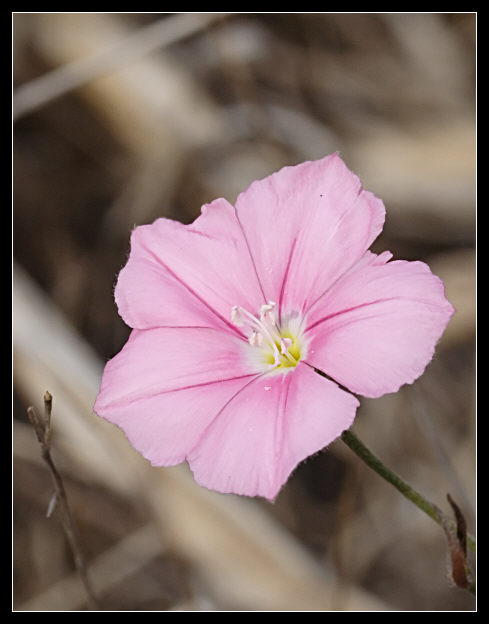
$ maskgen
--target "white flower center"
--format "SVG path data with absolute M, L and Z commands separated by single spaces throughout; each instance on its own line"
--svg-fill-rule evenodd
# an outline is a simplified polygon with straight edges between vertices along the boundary
M 231 313 L 231 319 L 234 324 L 240 327 L 244 327 L 249 331 L 248 340 L 251 346 L 256 348 L 254 355 L 258 358 L 258 362 L 266 368 L 283 372 L 294 368 L 305 354 L 306 342 L 303 336 L 300 320 L 296 317 L 289 317 L 285 323 L 279 323 L 275 313 L 275 302 L 270 302 L 261 306 L 258 318 L 239 306 L 233 306 Z

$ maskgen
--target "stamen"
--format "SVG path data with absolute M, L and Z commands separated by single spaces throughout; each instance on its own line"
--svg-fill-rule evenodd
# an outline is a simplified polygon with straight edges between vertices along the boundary
M 234 324 L 240 327 L 247 326 L 249 331 L 248 341 L 251 346 L 260 348 L 257 354 L 263 364 L 269 369 L 289 369 L 296 366 L 301 358 L 302 345 L 301 330 L 297 326 L 297 332 L 291 328 L 290 323 L 285 327 L 280 327 L 277 322 L 277 318 L 274 311 L 276 303 L 271 301 L 260 307 L 259 318 L 240 306 L 233 306 L 231 313 L 231 319 Z

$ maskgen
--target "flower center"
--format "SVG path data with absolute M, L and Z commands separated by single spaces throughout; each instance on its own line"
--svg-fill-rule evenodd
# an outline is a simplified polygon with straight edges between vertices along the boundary
M 284 372 L 295 367 L 303 356 L 306 345 L 302 335 L 301 325 L 298 318 L 291 317 L 284 323 L 279 324 L 274 310 L 276 305 L 273 301 L 261 306 L 258 318 L 239 306 L 233 306 L 231 313 L 231 319 L 234 324 L 240 327 L 245 327 L 249 330 L 248 340 L 251 346 L 257 348 L 253 353 L 253 357 L 258 359 L 258 363 L 268 369 Z

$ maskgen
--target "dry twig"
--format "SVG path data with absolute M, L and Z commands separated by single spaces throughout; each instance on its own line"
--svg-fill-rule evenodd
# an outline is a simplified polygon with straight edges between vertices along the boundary
M 53 482 L 55 493 L 49 504 L 47 516 L 49 516 L 56 504 L 60 512 L 61 522 L 72 552 L 75 564 L 86 592 L 89 605 L 91 609 L 98 609 L 99 605 L 91 586 L 88 576 L 86 563 L 81 546 L 77 528 L 72 516 L 62 478 L 55 465 L 51 455 L 51 427 L 52 395 L 47 391 L 44 396 L 44 416 L 40 417 L 32 405 L 27 408 L 27 414 L 36 434 L 41 450 L 42 457 L 48 467 Z

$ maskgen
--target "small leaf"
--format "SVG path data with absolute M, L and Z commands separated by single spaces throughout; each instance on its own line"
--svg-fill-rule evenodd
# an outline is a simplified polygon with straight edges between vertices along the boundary
M 449 550 L 451 566 L 451 574 L 454 584 L 461 588 L 466 589 L 470 588 L 472 584 L 470 572 L 467 561 L 466 550 L 466 521 L 460 509 L 448 493 L 447 498 L 453 510 L 456 522 L 456 528 L 449 522 L 443 514 L 439 513 L 440 522 L 447 538 Z

